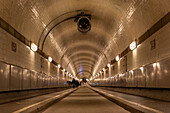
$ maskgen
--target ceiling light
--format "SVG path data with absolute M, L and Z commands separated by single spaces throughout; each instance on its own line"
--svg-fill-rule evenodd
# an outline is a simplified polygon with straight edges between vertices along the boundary
M 34 43 L 31 43 L 31 50 L 36 51 L 38 50 L 37 44 L 36 46 Z
M 119 61 L 120 60 L 119 56 L 120 55 L 116 56 L 116 61 Z
M 48 57 L 48 61 L 51 62 L 52 62 L 52 58 L 50 57 Z
M 105 71 L 105 68 L 103 68 L 103 71 Z
M 133 50 L 135 49 L 137 45 L 136 42 L 137 41 L 133 41 L 130 45 L 130 49 Z

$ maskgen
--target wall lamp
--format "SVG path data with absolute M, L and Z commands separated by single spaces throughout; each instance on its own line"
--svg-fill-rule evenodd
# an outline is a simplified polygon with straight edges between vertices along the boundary
M 48 61 L 51 62 L 52 62 L 52 58 L 50 57 L 48 57 Z
M 58 64 L 58 68 L 61 68 L 61 66 L 62 65 Z
M 32 43 L 31 44 L 31 50 L 36 51 L 38 50 L 38 48 L 36 44 Z
M 115 61 L 119 61 L 120 59 L 118 54 L 115 59 L 117 60 Z
M 134 50 L 137 46 L 137 45 L 136 41 L 133 41 L 130 45 L 130 47 L 129 45 L 130 50 Z
M 108 64 L 107 67 L 110 67 L 112 65 Z

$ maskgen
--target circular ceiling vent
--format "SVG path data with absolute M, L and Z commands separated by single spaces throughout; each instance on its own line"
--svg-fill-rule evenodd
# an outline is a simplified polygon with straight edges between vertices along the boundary
M 89 18 L 84 16 L 85 17 L 80 17 L 77 22 L 78 28 L 79 31 L 83 33 L 86 33 L 91 30 L 91 26 Z

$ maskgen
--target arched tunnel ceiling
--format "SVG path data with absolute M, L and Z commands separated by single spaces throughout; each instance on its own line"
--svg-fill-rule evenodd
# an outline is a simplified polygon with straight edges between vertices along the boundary
M 28 39 L 38 45 L 41 50 L 52 57 L 55 61 L 59 63 L 71 73 L 79 74 L 78 77 L 88 77 L 95 74 L 108 64 L 116 55 L 121 53 L 131 42 L 140 36 L 148 29 L 154 24 L 169 11 L 169 0 L 17 0 L 13 1 L 9 0 L 0 0 L 0 16 Z M 74 22 L 74 17 L 82 11 L 92 15 L 91 24 L 92 26 L 91 31 L 85 34 L 80 33 L 77 29 L 77 23 Z M 79 73 L 84 70 L 85 72 L 81 73 Z M 83 76 L 79 75 L 82 74 Z

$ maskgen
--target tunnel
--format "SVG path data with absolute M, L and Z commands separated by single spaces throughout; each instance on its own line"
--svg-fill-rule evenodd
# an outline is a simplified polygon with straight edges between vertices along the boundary
M 0 0 L 0 109 L 0 113 L 124 113 L 128 112 L 135 113 L 170 113 L 170 23 L 170 0 L 14 0 Z

